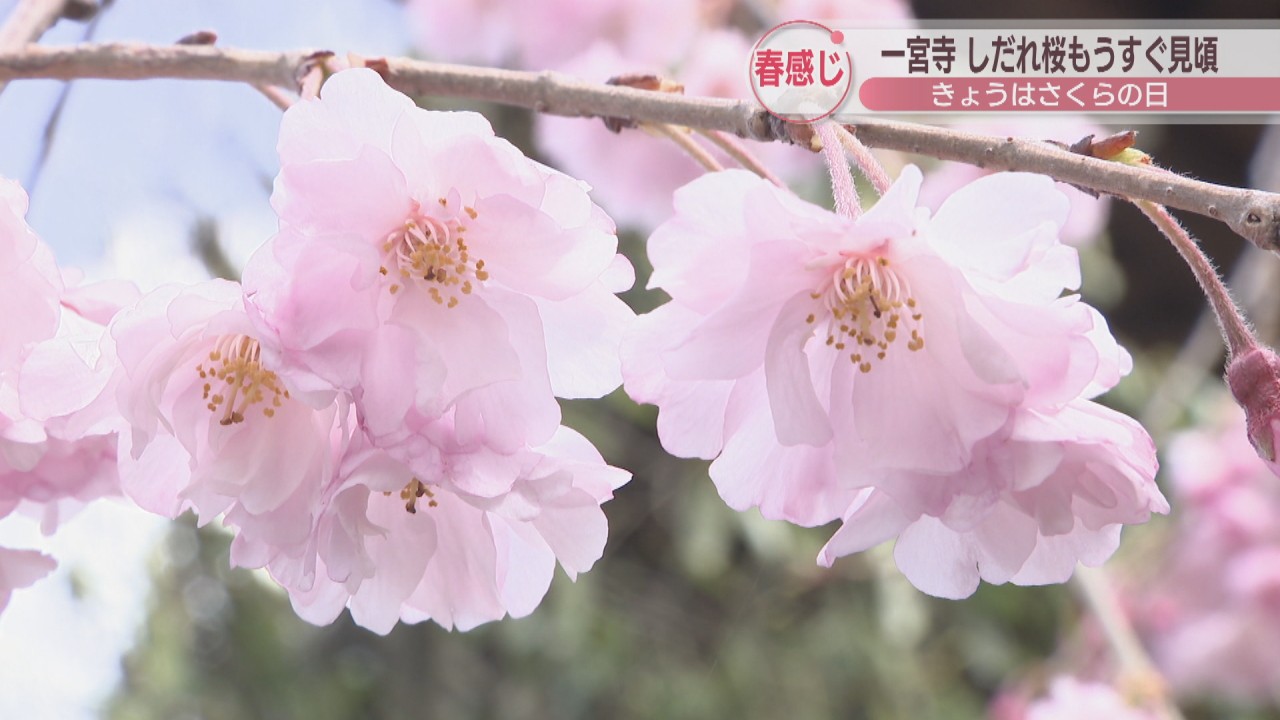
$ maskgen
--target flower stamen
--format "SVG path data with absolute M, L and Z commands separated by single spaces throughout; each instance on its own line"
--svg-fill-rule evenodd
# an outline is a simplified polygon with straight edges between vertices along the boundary
M 249 406 L 267 402 L 268 392 L 271 400 L 263 410 L 264 417 L 271 418 L 282 405 L 282 401 L 290 398 L 289 391 L 283 388 L 276 373 L 262 367 L 259 341 L 244 335 L 220 336 L 207 357 L 210 365 L 207 369 L 202 361 L 196 368 L 200 378 L 208 381 L 202 385 L 203 399 L 207 401 L 206 407 L 213 413 L 223 412 L 218 424 L 225 426 L 244 422 Z M 215 383 L 220 383 L 219 392 L 215 392 Z
M 438 507 L 438 502 L 430 486 L 422 482 L 414 476 L 399 493 L 399 497 L 405 501 L 405 510 L 411 514 L 416 514 L 418 500 L 424 497 L 428 498 L 427 506 L 431 508 Z M 390 492 L 383 492 L 384 496 L 390 496 Z
M 905 279 L 892 269 L 888 258 L 852 257 L 837 267 L 826 287 L 810 293 L 813 299 L 821 299 L 828 312 L 825 344 L 841 352 L 848 350 L 850 361 L 864 373 L 869 373 L 876 361 L 883 361 L 901 333 L 910 331 L 906 346 L 912 352 L 924 349 L 923 317 Z M 807 324 L 817 324 L 817 317 L 811 313 L 806 319 Z
M 388 236 L 381 246 L 385 262 L 379 269 L 380 274 L 390 277 L 394 274 L 399 276 L 400 282 L 389 285 L 389 292 L 394 295 L 406 284 L 426 285 L 429 297 L 438 304 L 451 308 L 458 305 L 461 295 L 473 294 L 475 283 L 482 283 L 489 278 L 484 261 L 474 257 L 464 236 L 465 228 L 455 219 L 444 221 L 434 217 L 418 215 L 405 222 L 403 226 Z M 466 214 L 474 219 L 479 215 L 473 208 L 465 207 Z M 442 207 L 447 204 L 445 199 L 440 198 Z

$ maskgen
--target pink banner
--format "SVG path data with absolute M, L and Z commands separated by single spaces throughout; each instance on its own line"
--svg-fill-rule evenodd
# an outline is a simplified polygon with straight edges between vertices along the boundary
M 877 112 L 1027 112 L 1046 111 L 1135 112 L 1254 112 L 1261 113 L 1280 112 L 1280 77 L 1097 77 L 1075 78 L 1051 77 L 950 78 L 902 77 L 875 77 L 865 80 L 859 87 L 859 97 L 864 107 Z

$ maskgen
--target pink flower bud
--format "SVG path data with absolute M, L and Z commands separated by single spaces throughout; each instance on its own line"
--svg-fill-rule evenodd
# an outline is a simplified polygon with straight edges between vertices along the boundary
M 1273 472 L 1277 472 L 1275 443 L 1278 415 L 1280 411 L 1280 357 L 1269 348 L 1254 345 L 1232 358 L 1226 372 L 1227 382 L 1238 404 L 1245 410 L 1248 436 L 1258 455 L 1268 462 Z

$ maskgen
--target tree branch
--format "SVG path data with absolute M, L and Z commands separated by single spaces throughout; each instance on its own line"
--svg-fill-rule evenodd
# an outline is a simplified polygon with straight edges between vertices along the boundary
M 981 135 L 943 128 L 867 117 L 854 123 L 858 138 L 868 146 L 931 156 L 990 169 L 1034 172 L 1100 192 L 1152 202 L 1216 218 L 1259 247 L 1273 251 L 1280 250 L 1280 194 L 1207 183 L 1157 169 L 1133 167 L 1076 154 L 1044 142 Z M 446 96 L 520 106 L 555 115 L 629 119 L 727 132 L 756 141 L 807 142 L 807 128 L 782 122 L 752 102 L 692 97 L 582 81 L 552 72 L 536 73 L 425 62 L 400 57 L 372 62 L 392 86 L 409 94 Z M 0 52 L 0 83 L 23 78 L 79 79 L 88 78 L 134 80 L 152 78 L 204 79 L 296 87 L 300 76 L 323 54 L 304 51 L 270 52 L 217 47 L 112 43 L 56 47 L 29 46 L 20 50 Z
M 20 0 L 0 28 L 0 52 L 6 53 L 20 50 L 29 43 L 39 40 L 56 22 L 59 18 L 69 13 L 81 17 L 86 17 L 86 0 Z M 0 80 L 0 93 L 5 89 L 6 82 Z
M 0 28 L 0 50 L 7 51 L 18 50 L 27 44 L 37 40 L 61 17 L 65 4 L 65 0 L 20 0 Z

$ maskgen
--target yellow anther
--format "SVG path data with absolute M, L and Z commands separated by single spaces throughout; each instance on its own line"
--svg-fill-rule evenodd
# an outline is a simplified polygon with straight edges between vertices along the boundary
M 914 350 L 924 346 L 919 333 L 923 314 L 917 311 L 906 317 L 896 309 L 905 307 L 916 308 L 918 303 L 911 295 L 907 282 L 898 272 L 890 269 L 892 262 L 886 257 L 850 257 L 833 269 L 829 283 L 810 294 L 812 298 L 821 300 L 826 310 L 826 345 L 840 352 L 848 352 L 851 361 L 862 373 L 870 372 L 876 361 L 885 361 L 899 336 L 899 327 L 905 323 L 912 334 L 907 347 Z M 806 324 L 821 325 L 818 312 L 806 316 Z M 859 348 L 875 348 L 876 358 L 865 357 L 859 352 Z
M 425 496 L 428 500 L 428 507 L 437 507 L 438 503 L 431 488 L 416 478 L 411 479 L 399 493 L 400 498 L 405 501 L 405 510 L 412 515 L 417 513 L 417 501 Z M 390 492 L 384 492 L 384 495 L 389 496 Z
M 404 284 L 392 284 L 387 288 L 393 295 L 403 286 L 426 284 L 429 295 L 435 303 L 448 307 L 456 307 L 461 301 L 460 295 L 470 294 L 476 290 L 475 282 L 482 282 L 489 279 L 482 260 L 472 258 L 467 244 L 459 234 L 464 229 L 453 219 L 444 220 L 426 215 L 408 220 L 401 229 L 391 234 L 384 246 L 384 268 L 393 268 L 399 272 Z M 440 201 L 443 206 L 446 201 L 441 197 Z
M 221 411 L 220 425 L 227 426 L 243 422 L 248 407 L 265 400 L 270 393 L 272 407 L 280 407 L 280 397 L 289 398 L 288 392 L 282 388 L 275 373 L 262 367 L 260 359 L 261 347 L 255 339 L 242 335 L 232 335 L 219 338 L 209 357 L 219 364 L 208 371 L 201 364 L 196 368 L 203 378 L 211 375 L 213 379 L 222 383 L 224 392 L 214 392 L 213 382 L 202 383 L 202 399 L 207 400 L 206 408 L 215 413 Z M 263 413 L 269 418 L 274 415 L 274 410 L 267 408 Z

